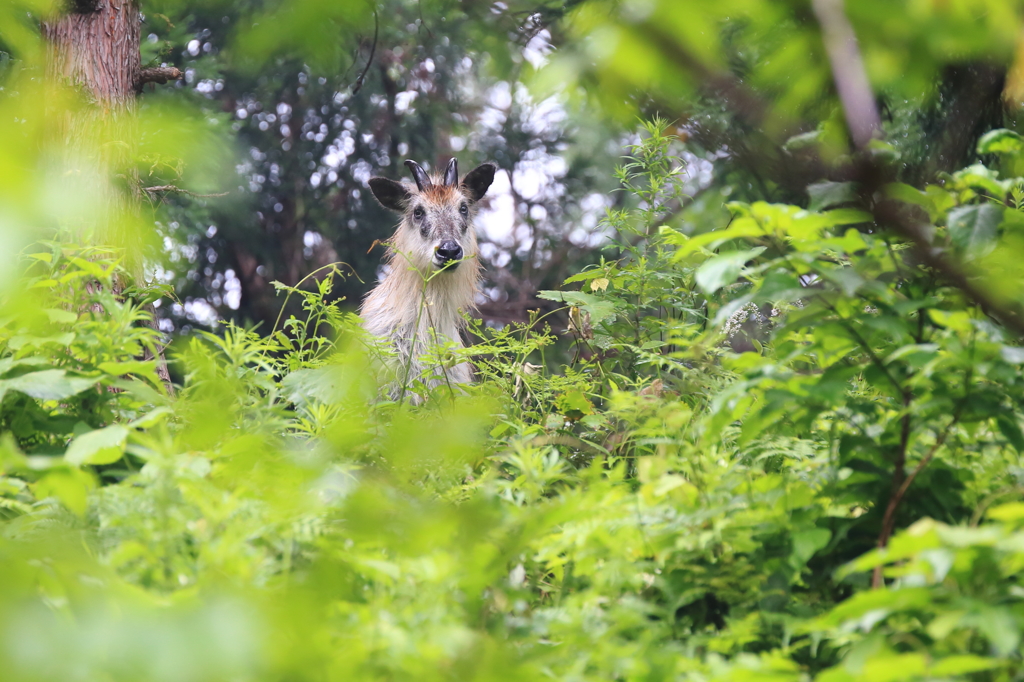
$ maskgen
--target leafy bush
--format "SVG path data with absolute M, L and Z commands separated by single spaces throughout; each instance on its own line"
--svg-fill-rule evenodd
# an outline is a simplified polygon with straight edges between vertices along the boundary
M 561 349 L 548 318 L 499 329 L 473 325 L 480 382 L 463 392 L 443 387 L 418 406 L 380 399 L 374 371 L 379 347 L 329 301 L 333 271 L 300 295 L 306 318 L 291 317 L 267 336 L 228 326 L 221 335 L 196 334 L 172 356 L 182 384 L 171 396 L 156 371 L 160 337 L 148 327 L 144 302 L 161 293 L 133 286 L 113 254 L 52 244 L 27 256 L 24 274 L 3 301 L 0 352 L 3 532 L 0 625 L 5 679 L 360 679 L 773 680 L 1020 679 L 1020 579 L 1024 564 L 1019 458 L 1022 350 L 999 324 L 875 223 L 858 186 L 812 186 L 812 207 L 736 202 L 729 225 L 666 227 L 667 217 L 684 205 L 677 143 L 655 120 L 618 173 L 629 200 L 606 219 L 617 240 L 602 260 L 544 296 L 565 303 L 572 347 Z M 894 184 L 870 196 L 931 220 L 935 246 L 993 273 L 1020 224 L 1020 179 L 978 165 L 924 191 Z M 1022 146 L 1013 136 L 996 133 L 982 141 L 1012 169 Z M 459 350 L 437 349 L 439 359 L 457 363 Z

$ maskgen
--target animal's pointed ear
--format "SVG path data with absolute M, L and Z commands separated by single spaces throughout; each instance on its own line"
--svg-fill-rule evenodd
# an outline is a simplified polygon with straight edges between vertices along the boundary
M 475 168 L 466 175 L 461 185 L 467 193 L 472 203 L 476 203 L 484 196 L 492 183 L 497 169 L 496 165 L 488 162 L 481 165 Z
M 456 158 L 452 158 L 449 163 L 444 174 L 444 186 L 454 187 L 458 185 L 458 167 Z
M 369 180 L 370 189 L 377 200 L 384 208 L 399 212 L 404 212 L 406 208 L 411 195 L 409 189 L 401 183 L 386 178 L 378 177 L 374 177 Z

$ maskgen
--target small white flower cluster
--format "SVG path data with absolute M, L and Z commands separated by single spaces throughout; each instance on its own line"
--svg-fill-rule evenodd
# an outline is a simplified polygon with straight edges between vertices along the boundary
M 744 324 L 749 322 L 757 325 L 758 329 L 763 329 L 771 324 L 770 317 L 765 317 L 761 312 L 758 306 L 753 303 L 748 303 L 731 315 L 724 325 L 723 330 L 727 337 L 731 337 L 741 331 Z M 774 308 L 771 312 L 771 317 L 775 317 L 779 314 L 778 310 Z

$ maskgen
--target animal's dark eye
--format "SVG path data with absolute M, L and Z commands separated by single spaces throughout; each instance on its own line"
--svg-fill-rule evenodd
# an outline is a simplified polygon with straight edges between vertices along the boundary
M 468 215 L 468 205 L 464 204 L 462 204 L 459 210 L 460 212 L 463 216 Z
M 423 218 L 425 214 L 424 209 L 418 207 L 414 209 L 413 215 L 415 219 L 419 220 Z

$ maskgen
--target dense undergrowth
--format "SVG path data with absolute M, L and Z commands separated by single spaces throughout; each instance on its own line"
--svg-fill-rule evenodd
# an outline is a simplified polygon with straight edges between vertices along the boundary
M 53 243 L 29 251 L 23 276 L 5 297 L 0 315 L 0 605 L 4 680 L 540 680 L 1020 680 L 1024 549 L 1020 413 L 1024 351 L 1015 339 L 873 222 L 855 185 L 834 182 L 810 187 L 811 207 L 735 203 L 728 225 L 703 225 L 690 236 L 662 224 L 682 195 L 676 143 L 656 121 L 619 172 L 637 207 L 608 214 L 618 240 L 602 261 L 544 295 L 567 306 L 572 344 L 567 353 L 545 319 L 501 329 L 472 326 L 479 382 L 462 393 L 442 387 L 420 405 L 378 399 L 379 347 L 328 300 L 332 278 L 300 292 L 307 318 L 292 318 L 268 337 L 230 326 L 218 335 L 199 333 L 169 355 L 183 379 L 172 396 L 157 375 L 158 334 L 147 327 L 146 302 L 161 291 L 110 292 L 125 280 L 114 253 Z M 923 191 L 895 184 L 883 190 L 934 227 L 934 244 L 999 280 L 1008 244 L 1021 237 L 1020 180 L 977 165 Z M 1024 147 L 1014 135 L 999 131 L 984 139 L 1007 169 Z M 460 351 L 437 349 L 439 362 L 458 362 Z M 1002 296 L 1013 297 L 1021 283 L 1004 278 Z

